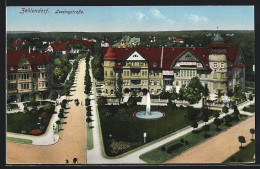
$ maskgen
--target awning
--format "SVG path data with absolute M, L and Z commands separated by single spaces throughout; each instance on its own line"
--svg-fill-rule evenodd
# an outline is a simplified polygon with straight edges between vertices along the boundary
M 174 75 L 174 71 L 172 70 L 164 70 L 163 72 L 162 70 L 162 75 Z

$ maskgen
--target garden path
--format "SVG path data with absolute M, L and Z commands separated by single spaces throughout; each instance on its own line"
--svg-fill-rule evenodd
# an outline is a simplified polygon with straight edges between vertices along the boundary
M 255 128 L 255 115 L 253 115 L 253 116 L 242 122 L 232 127 L 226 131 L 190 149 L 181 154 L 174 158 L 166 162 L 167 163 L 221 163 L 239 150 L 240 143 L 238 141 L 238 136 L 242 136 L 241 135 L 245 137 L 246 141 L 247 142 L 242 145 L 244 146 L 250 143 L 250 138 L 251 140 L 252 136 L 249 132 L 251 128 Z
M 9 164 L 65 164 L 67 158 L 70 164 L 72 164 L 72 158 L 78 158 L 78 164 L 86 164 L 86 113 L 86 107 L 81 105 L 77 106 L 73 102 L 69 102 L 70 109 L 66 110 L 70 113 L 66 114 L 67 117 L 64 121 L 68 123 L 63 125 L 63 131 L 61 131 L 60 137 L 59 141 L 55 144 L 47 146 L 39 146 L 23 144 L 10 142 L 6 142 L 6 162 Z M 85 70 L 86 66 L 83 58 L 79 63 L 78 74 L 75 76 L 76 90 L 71 93 L 72 95 L 69 99 L 78 99 L 84 102 L 84 106 L 85 104 L 84 83 Z M 52 126 L 50 128 L 52 131 Z M 53 140 L 53 137 L 50 139 Z

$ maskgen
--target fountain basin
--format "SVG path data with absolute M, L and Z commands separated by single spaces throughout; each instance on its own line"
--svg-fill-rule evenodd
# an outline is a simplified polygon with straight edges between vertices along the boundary
M 146 111 L 137 111 L 133 113 L 133 116 L 139 119 L 150 120 L 156 120 L 164 117 L 165 115 L 166 114 L 162 111 L 158 110 L 153 110 L 155 111 L 151 111 L 149 115 L 146 115 Z

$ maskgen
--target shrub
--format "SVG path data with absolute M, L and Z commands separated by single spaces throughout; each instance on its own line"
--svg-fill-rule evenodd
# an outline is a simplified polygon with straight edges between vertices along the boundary
M 189 145 L 189 141 L 187 139 L 185 142 L 186 145 Z
M 178 149 L 184 145 L 181 143 L 177 143 L 171 146 L 167 149 L 167 153 L 171 154 L 172 152 L 173 151 Z
M 184 143 L 184 139 L 183 138 L 179 141 L 182 143 Z
M 181 104 L 179 107 L 180 110 L 184 110 L 184 108 Z

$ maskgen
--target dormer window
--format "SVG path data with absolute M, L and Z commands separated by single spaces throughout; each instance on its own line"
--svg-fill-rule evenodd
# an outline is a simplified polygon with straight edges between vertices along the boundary
M 155 62 L 153 62 L 153 67 L 156 67 L 157 65 L 157 63 Z
M 224 63 L 221 63 L 221 68 L 224 68 Z
M 45 69 L 45 65 L 38 65 L 38 69 Z
M 214 68 L 217 68 L 217 63 L 214 63 Z
M 12 65 L 10 68 L 11 71 L 15 69 L 14 68 Z

